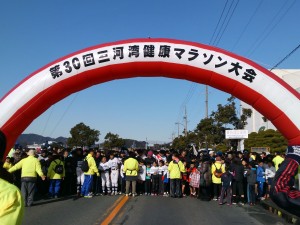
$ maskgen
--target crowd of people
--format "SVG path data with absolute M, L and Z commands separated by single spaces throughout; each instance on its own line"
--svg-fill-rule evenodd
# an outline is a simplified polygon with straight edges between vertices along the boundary
M 205 201 L 216 200 L 220 205 L 243 204 L 255 205 L 259 201 L 269 198 L 270 188 L 276 172 L 284 160 L 285 155 L 277 153 L 273 155 L 264 153 L 229 151 L 225 153 L 214 151 L 204 151 L 195 153 L 188 150 L 177 151 L 171 150 L 162 150 L 156 151 L 139 149 L 134 151 L 123 150 L 119 151 L 108 151 L 93 149 L 84 150 L 79 148 L 74 150 L 55 148 L 51 149 L 43 149 L 38 153 L 34 150 L 15 149 L 10 157 L 6 158 L 3 168 L 13 175 L 13 183 L 20 188 L 25 201 L 25 206 L 32 206 L 34 195 L 45 198 L 57 198 L 62 196 L 75 195 L 89 198 L 99 195 L 115 195 L 124 194 L 132 197 L 139 195 L 180 198 L 189 196 L 198 198 Z

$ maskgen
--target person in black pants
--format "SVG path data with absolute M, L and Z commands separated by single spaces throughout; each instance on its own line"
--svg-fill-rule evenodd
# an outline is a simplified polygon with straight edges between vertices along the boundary
M 181 186 L 181 180 L 182 178 L 181 173 L 185 172 L 186 171 L 183 163 L 179 160 L 178 155 L 177 153 L 174 153 L 172 157 L 172 160 L 169 165 L 168 168 L 170 175 L 171 196 L 172 197 L 177 197 L 181 198 L 182 197 Z

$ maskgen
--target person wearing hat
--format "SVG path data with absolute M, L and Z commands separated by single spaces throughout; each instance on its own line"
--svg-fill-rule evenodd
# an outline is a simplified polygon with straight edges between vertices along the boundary
M 23 159 L 7 171 L 11 173 L 17 170 L 22 169 L 21 176 L 21 192 L 24 198 L 25 202 L 25 207 L 29 207 L 32 206 L 34 197 L 35 189 L 37 178 L 37 174 L 43 179 L 41 180 L 45 180 L 46 176 L 43 174 L 39 160 L 35 157 L 35 150 L 29 150 L 27 154 L 28 156 L 29 157 Z
M 144 159 L 145 163 L 145 164 L 149 164 L 152 165 L 154 161 L 155 163 L 156 160 L 153 156 L 153 151 L 149 151 L 147 154 L 147 157 Z

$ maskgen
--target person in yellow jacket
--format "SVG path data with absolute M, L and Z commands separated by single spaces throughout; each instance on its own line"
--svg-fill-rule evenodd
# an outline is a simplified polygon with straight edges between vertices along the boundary
M 126 181 L 126 196 L 130 195 L 129 194 L 130 184 L 132 184 L 132 196 L 135 197 L 136 193 L 136 183 L 138 176 L 139 164 L 137 160 L 135 158 L 135 154 L 132 152 L 129 153 L 129 158 L 125 160 L 123 170 L 126 175 L 125 179 Z
M 0 159 L 0 224 L 7 225 L 14 224 L 19 225 L 21 224 L 24 212 L 24 201 L 21 194 L 20 190 L 16 186 L 12 184 L 13 180 L 12 175 L 4 168 L 3 167 L 3 161 L 2 163 Z
M 213 163 L 211 167 L 212 179 L 213 186 L 214 196 L 213 200 L 217 201 L 220 196 L 222 186 L 221 183 L 221 177 L 222 173 L 225 173 L 225 164 L 224 166 L 221 162 L 221 157 L 219 156 L 217 156 L 214 163 Z
M 3 165 L 3 169 L 4 167 L 7 171 L 8 170 L 13 166 L 12 159 L 9 157 L 7 157 Z
M 65 175 L 65 171 L 64 162 L 60 159 L 58 155 L 56 155 L 55 154 L 54 159 L 50 164 L 50 165 L 48 169 L 47 178 L 51 179 L 50 180 L 49 191 L 49 197 L 52 198 L 58 198 L 60 190 L 61 185 L 61 181 L 64 179 Z
M 174 153 L 172 156 L 172 160 L 169 164 L 168 169 L 170 176 L 170 196 L 174 198 L 179 197 L 177 198 L 181 198 L 182 197 L 181 182 L 181 177 L 182 179 L 181 173 L 182 173 L 186 172 L 184 164 L 180 161 L 178 157 L 179 157 L 177 153 Z
M 279 154 L 281 153 L 277 152 L 276 151 L 275 156 L 272 161 L 273 161 L 273 162 L 275 166 L 275 170 L 277 171 L 279 167 L 279 166 L 284 160 L 284 158 Z
M 28 156 L 29 157 L 23 159 L 16 164 L 11 168 L 7 171 L 11 173 L 17 170 L 22 169 L 21 176 L 21 192 L 24 198 L 25 202 L 25 207 L 29 207 L 32 206 L 33 202 L 35 189 L 37 178 L 37 174 L 44 180 L 46 178 L 42 171 L 40 162 L 39 161 L 35 156 L 35 150 L 29 150 L 27 154 Z
M 2 225 L 8 225 L 12 224 L 17 225 L 21 225 L 23 216 L 24 214 L 24 202 L 19 189 L 14 185 L 0 178 L 0 221 Z
M 93 196 L 91 192 L 91 189 L 93 181 L 93 175 L 96 174 L 98 175 L 96 176 L 100 176 L 98 169 L 96 165 L 95 159 L 93 158 L 94 154 L 94 150 L 92 149 L 91 149 L 85 159 L 88 163 L 89 169 L 87 172 L 84 172 L 84 180 L 81 191 L 82 196 L 83 196 L 86 198 L 90 198 Z

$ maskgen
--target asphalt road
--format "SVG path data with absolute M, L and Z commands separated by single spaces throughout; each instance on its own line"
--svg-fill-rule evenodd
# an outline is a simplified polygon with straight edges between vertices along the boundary
M 268 224 L 277 225 L 282 225 L 286 224 L 284 220 L 271 214 L 260 206 L 251 207 L 246 205 L 244 206 L 235 205 L 229 206 L 226 205 L 220 206 L 215 201 L 207 202 L 203 202 L 197 199 L 191 198 L 176 199 L 164 197 L 140 196 L 133 198 L 129 198 L 125 205 L 112 220 L 111 224 L 134 225 L 152 225 L 156 224 L 171 225 L 192 225 L 196 224 L 207 225 L 215 225 L 224 224 L 229 225 L 233 224 L 254 225 Z M 37 202 L 33 207 L 25 209 L 25 214 L 23 222 L 24 225 L 89 225 L 100 225 L 114 209 L 123 197 L 119 196 L 100 196 L 89 199 L 81 198 L 80 199 L 72 198 L 42 201 Z

